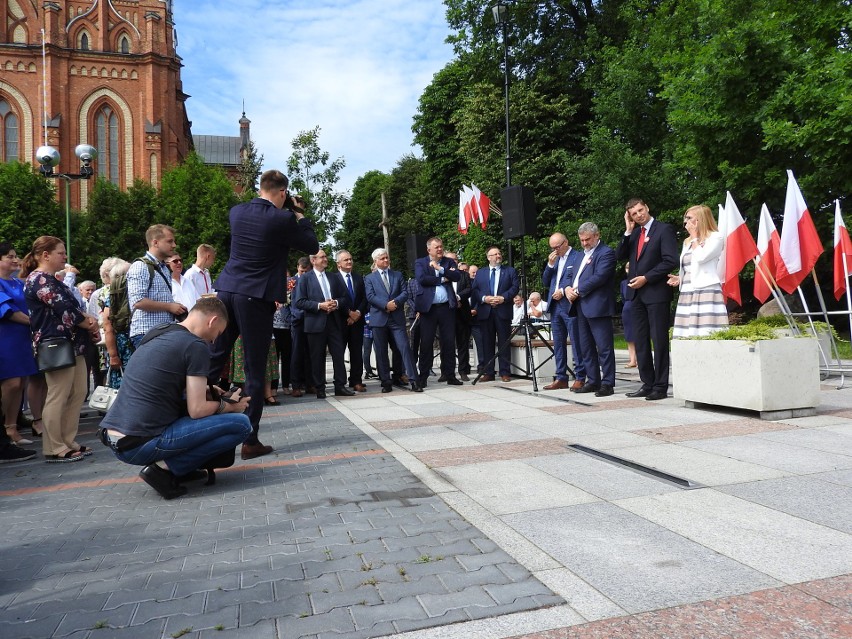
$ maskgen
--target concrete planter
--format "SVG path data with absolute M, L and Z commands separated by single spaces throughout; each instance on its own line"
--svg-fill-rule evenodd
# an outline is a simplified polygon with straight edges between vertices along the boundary
M 536 370 L 535 374 L 538 379 L 545 379 L 549 383 L 555 374 L 555 360 L 550 349 L 544 343 L 539 340 L 533 339 L 531 343 L 533 355 L 533 360 Z M 523 375 L 527 368 L 526 351 L 524 339 L 512 339 L 510 353 L 511 353 L 512 375 Z M 570 346 L 568 346 L 569 357 L 570 359 Z
M 819 401 L 820 378 L 818 350 L 816 340 L 809 338 L 783 338 L 751 342 L 732 340 L 673 340 L 671 346 L 673 397 L 685 400 L 688 406 L 703 404 L 736 408 L 759 412 L 763 419 L 778 419 L 814 415 Z

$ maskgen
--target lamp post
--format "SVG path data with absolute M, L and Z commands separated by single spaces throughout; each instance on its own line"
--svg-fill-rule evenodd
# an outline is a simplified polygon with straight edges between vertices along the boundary
M 55 173 L 54 168 L 60 163 L 60 154 L 56 148 L 49 146 L 40 146 L 36 152 L 36 159 L 40 166 L 40 174 L 46 178 L 61 179 L 65 181 L 66 236 L 66 245 L 67 259 L 71 263 L 70 226 L 70 184 L 72 180 L 90 179 L 94 172 L 91 164 L 92 160 L 96 158 L 98 153 L 96 148 L 87 144 L 80 144 L 75 147 L 75 154 L 81 163 L 80 172 L 76 174 L 70 173 Z
M 496 24 L 500 26 L 502 31 L 502 35 L 504 60 L 504 87 L 505 119 L 506 155 L 506 187 L 511 186 L 511 156 L 510 133 L 510 99 L 509 95 L 510 83 L 509 63 L 508 54 L 508 17 L 507 13 L 508 9 L 507 4 L 503 2 L 498 2 L 492 6 L 492 13 Z

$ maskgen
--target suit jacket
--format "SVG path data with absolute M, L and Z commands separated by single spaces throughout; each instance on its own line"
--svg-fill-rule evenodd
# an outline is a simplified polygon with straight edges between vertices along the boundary
M 326 272 L 332 298 L 338 302 L 338 308 L 330 314 L 320 310 L 318 306 L 325 298 L 315 271 L 311 270 L 299 277 L 296 288 L 294 302 L 297 308 L 304 312 L 304 333 L 319 333 L 334 329 L 341 330 L 345 320 L 345 316 L 348 311 L 348 292 L 340 279 L 331 277 L 331 273 Z
M 556 289 L 562 289 L 572 286 L 575 275 L 583 259 L 584 253 L 572 247 L 567 254 L 561 277 L 557 283 L 558 267 L 558 262 L 553 268 L 546 264 L 542 276 L 542 282 L 547 291 L 548 312 L 552 318 L 557 314 L 564 315 L 569 315 L 571 310 L 571 302 L 564 296 L 559 300 L 553 300 L 553 295 Z
M 471 296 L 478 301 L 477 316 L 478 320 L 487 320 L 493 311 L 499 319 L 511 322 L 513 314 L 513 299 L 519 290 L 519 279 L 516 271 L 512 266 L 501 265 L 499 279 L 497 283 L 497 293 L 505 298 L 503 303 L 495 307 L 482 302 L 482 296 L 492 295 L 490 283 L 491 266 L 484 266 L 479 269 L 473 282 Z
M 573 303 L 572 314 L 580 307 L 584 316 L 590 318 L 612 317 L 615 313 L 615 291 L 614 286 L 616 259 L 616 252 L 601 241 L 590 257 L 586 258 L 584 253 L 583 258 L 586 263 L 580 274 L 575 288 L 581 297 Z
M 461 276 L 457 284 L 456 290 L 456 294 L 458 298 L 457 317 L 457 321 L 461 321 L 469 325 L 473 319 L 471 315 L 471 302 L 470 297 L 472 289 L 472 282 L 468 273 L 461 270 Z
M 700 289 L 720 285 L 721 281 L 719 276 L 718 269 L 721 254 L 724 247 L 724 239 L 721 233 L 717 231 L 710 233 L 703 246 L 699 245 L 693 249 L 689 269 L 691 289 Z M 683 259 L 690 244 L 685 241 L 680 258 L 680 266 L 681 278 L 684 274 Z
M 230 256 L 221 274 L 214 283 L 214 289 L 263 299 L 272 302 L 285 299 L 289 248 L 294 248 L 309 254 L 316 253 L 320 248 L 311 222 L 306 218 L 297 221 L 294 213 L 288 210 L 277 209 L 271 202 L 262 198 L 256 198 L 248 202 L 239 204 L 231 209 L 229 217 L 231 233 Z
M 368 311 L 368 305 L 365 293 L 364 277 L 352 271 L 351 275 L 354 293 L 354 302 L 349 296 L 348 288 L 346 285 L 345 273 L 339 272 L 328 274 L 332 278 L 339 279 L 347 295 L 347 301 L 349 305 L 349 310 L 358 310 L 361 314 L 359 322 L 363 321 L 364 317 Z
M 654 219 L 646 236 L 645 246 L 640 257 L 637 260 L 637 249 L 642 228 L 637 225 L 630 234 L 623 237 L 617 250 L 617 258 L 621 260 L 629 259 L 629 277 L 646 276 L 647 282 L 642 288 L 634 289 L 628 287 L 626 300 L 640 299 L 644 303 L 670 302 L 673 295 L 672 288 L 667 283 L 668 275 L 678 266 L 679 252 L 675 231 L 672 226 Z
M 406 323 L 404 308 L 405 303 L 408 299 L 408 288 L 404 279 L 400 272 L 388 269 L 389 292 L 386 290 L 379 271 L 377 270 L 368 275 L 364 279 L 366 298 L 369 304 L 370 322 L 371 328 L 387 326 L 388 319 L 392 316 L 403 328 Z M 391 314 L 386 309 L 387 305 L 390 300 L 395 300 L 397 307 Z
M 451 282 L 460 280 L 462 271 L 458 269 L 455 261 L 443 256 L 438 264 L 445 270 L 442 276 L 435 275 L 435 271 L 429 266 L 430 260 L 429 256 L 415 260 L 415 277 L 421 288 L 420 292 L 415 298 L 415 311 L 420 312 L 428 312 L 431 308 L 434 299 L 436 286 L 443 286 L 447 294 L 448 301 L 451 308 L 457 308 L 457 301 Z

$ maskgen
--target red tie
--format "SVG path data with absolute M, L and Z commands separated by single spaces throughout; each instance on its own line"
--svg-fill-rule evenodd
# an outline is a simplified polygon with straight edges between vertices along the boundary
M 644 225 L 640 230 L 639 242 L 637 248 L 637 261 L 639 258 L 643 250 L 645 242 L 646 232 Z

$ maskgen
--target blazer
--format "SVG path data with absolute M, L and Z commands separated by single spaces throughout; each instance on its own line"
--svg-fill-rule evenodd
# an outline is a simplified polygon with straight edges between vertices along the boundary
M 430 259 L 429 256 L 415 260 L 415 278 L 419 284 L 421 290 L 415 298 L 415 311 L 424 313 L 430 311 L 434 298 L 436 286 L 443 286 L 447 294 L 449 304 L 452 309 L 458 307 L 455 293 L 450 282 L 460 280 L 462 271 L 458 269 L 455 261 L 446 257 L 442 257 L 439 263 L 444 270 L 443 276 L 436 276 L 434 271 L 429 265 Z
M 513 315 L 513 299 L 520 289 L 519 280 L 516 270 L 512 266 L 501 265 L 499 279 L 497 283 L 497 293 L 505 298 L 503 303 L 495 307 L 482 302 L 482 296 L 491 295 L 490 276 L 491 266 L 484 266 L 479 268 L 472 286 L 471 296 L 477 300 L 477 319 L 482 320 L 487 320 L 493 311 L 497 317 L 510 323 Z
M 552 267 L 546 264 L 542 276 L 542 282 L 547 291 L 548 311 L 552 317 L 557 315 L 569 315 L 571 310 L 571 303 L 564 295 L 559 301 L 551 299 L 556 288 L 561 289 L 572 286 L 575 275 L 582 261 L 584 253 L 572 247 L 567 254 L 566 260 L 560 280 L 556 282 L 558 271 L 558 263 Z
M 304 333 L 319 333 L 334 329 L 342 329 L 345 315 L 348 311 L 348 292 L 340 279 L 331 277 L 332 274 L 326 272 L 332 298 L 338 302 L 338 308 L 329 314 L 319 309 L 318 304 L 326 300 L 315 271 L 311 270 L 299 277 L 296 288 L 294 302 L 297 308 L 304 312 Z
M 634 289 L 628 287 L 626 300 L 640 299 L 644 303 L 670 302 L 673 295 L 672 288 L 667 284 L 668 276 L 678 265 L 678 251 L 675 231 L 672 226 L 654 219 L 646 236 L 645 246 L 639 259 L 636 257 L 641 228 L 637 225 L 629 235 L 624 235 L 617 250 L 617 259 L 630 261 L 629 277 L 646 276 L 647 282 L 642 288 Z
M 388 269 L 389 293 L 385 288 L 379 269 L 364 277 L 366 297 L 369 305 L 370 321 L 370 327 L 386 327 L 389 317 L 393 317 L 398 324 L 404 327 L 406 323 L 404 308 L 405 303 L 408 299 L 408 288 L 404 279 L 400 272 Z M 386 308 L 389 300 L 394 300 L 398 308 L 390 314 Z
M 468 273 L 461 270 L 461 276 L 457 284 L 456 290 L 456 294 L 458 298 L 457 317 L 457 321 L 461 321 L 468 325 L 472 322 L 471 309 L 471 302 L 470 297 L 472 289 L 472 282 Z
M 692 257 L 689 268 L 691 289 L 684 289 L 681 285 L 681 290 L 701 289 L 721 284 L 718 270 L 721 254 L 724 247 L 724 239 L 721 233 L 717 231 L 711 233 L 705 241 L 703 246 L 697 246 L 692 251 Z M 688 251 L 689 244 L 688 240 L 684 244 L 680 257 L 681 273 L 683 275 L 683 257 Z
M 575 290 L 579 293 L 579 299 L 575 301 L 573 311 L 579 306 L 584 316 L 590 318 L 610 317 L 615 315 L 615 294 L 614 283 L 615 277 L 616 255 L 614 250 L 601 241 L 588 259 L 583 253 L 583 258 L 586 263 L 580 274 Z
M 285 299 L 287 270 L 289 249 L 293 248 L 312 255 L 320 249 L 311 221 L 306 218 L 297 221 L 294 213 L 288 210 L 278 209 L 267 199 L 256 198 L 248 202 L 239 204 L 231 209 L 229 216 L 231 234 L 230 255 L 225 267 L 214 283 L 214 289 L 263 299 L 272 302 Z
M 328 274 L 330 278 L 335 278 L 339 279 L 347 295 L 347 300 L 349 304 L 349 310 L 356 310 L 361 312 L 360 322 L 364 317 L 368 311 L 368 305 L 365 294 L 364 278 L 359 274 L 351 271 L 351 276 L 354 293 L 354 302 L 349 298 L 349 294 L 344 272 L 339 272 Z

